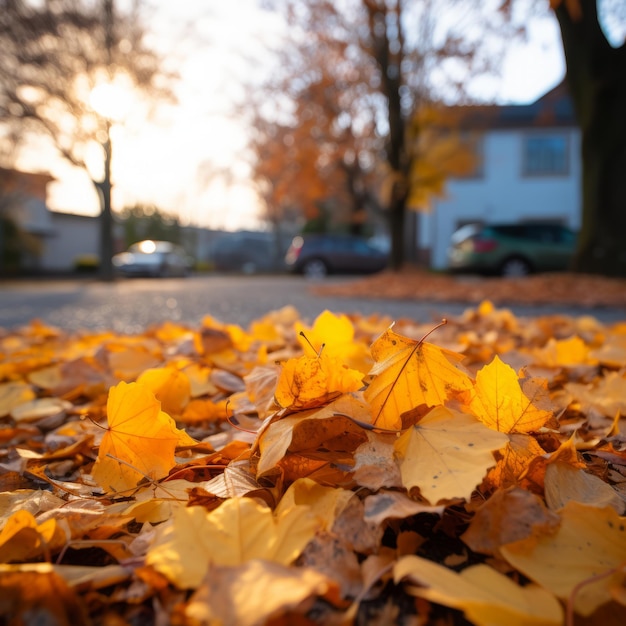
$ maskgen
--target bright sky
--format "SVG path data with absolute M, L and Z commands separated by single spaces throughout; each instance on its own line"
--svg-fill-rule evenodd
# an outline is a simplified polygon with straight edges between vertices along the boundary
M 280 29 L 280 20 L 256 8 L 259 0 L 239 0 L 228 2 L 150 0 L 155 7 L 153 39 L 155 45 L 167 47 L 170 34 L 183 28 L 186 20 L 192 18 L 206 42 L 198 48 L 180 50 L 181 58 L 168 56 L 182 77 L 177 90 L 179 105 L 162 112 L 158 121 L 146 125 L 143 114 L 129 111 L 124 125 L 112 129 L 113 154 L 112 173 L 114 210 L 134 204 L 153 204 L 162 210 L 179 215 L 183 223 L 229 229 L 259 227 L 255 194 L 246 181 L 246 169 L 240 157 L 246 141 L 245 132 L 232 114 L 232 99 L 240 95 L 240 78 L 263 73 L 263 47 L 257 37 L 271 38 Z M 481 93 L 499 102 L 527 103 L 533 101 L 558 83 L 564 76 L 564 62 L 556 20 L 552 17 L 531 27 L 529 44 L 511 50 L 503 65 L 503 80 L 480 84 Z M 49 185 L 48 203 L 51 209 L 66 212 L 97 215 L 99 211 L 98 197 L 87 175 L 39 151 L 37 160 L 17 163 L 24 169 L 31 167 L 49 171 L 58 181 Z M 89 164 L 93 174 L 99 177 L 103 157 L 96 153 Z M 235 181 L 229 181 L 219 173 L 224 167 L 235 173 Z M 242 58 L 242 51 L 248 52 L 248 59 Z

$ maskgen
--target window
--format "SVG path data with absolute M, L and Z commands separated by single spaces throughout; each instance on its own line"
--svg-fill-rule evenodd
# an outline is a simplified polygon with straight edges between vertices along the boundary
M 569 165 L 569 143 L 566 135 L 533 135 L 525 136 L 524 143 L 523 166 L 523 175 L 528 176 L 557 175 L 564 175 L 568 173 Z

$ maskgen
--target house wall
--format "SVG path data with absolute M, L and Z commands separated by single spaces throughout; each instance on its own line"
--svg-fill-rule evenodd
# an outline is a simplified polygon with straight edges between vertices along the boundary
M 431 267 L 443 270 L 446 266 L 446 254 L 451 235 L 460 226 L 469 222 L 518 222 L 532 219 L 557 220 L 575 229 L 580 226 L 581 193 L 580 132 L 575 128 L 512 129 L 487 131 L 483 137 L 483 163 L 481 175 L 473 178 L 455 179 L 448 180 L 446 197 L 434 203 L 433 213 L 421 217 L 418 235 L 418 248 L 429 250 Z M 561 175 L 525 176 L 523 172 L 523 157 L 524 137 L 532 133 L 567 135 L 568 139 L 568 163 L 567 174 Z
M 44 247 L 41 258 L 41 268 L 47 271 L 66 271 L 73 270 L 77 259 L 82 256 L 99 256 L 99 220 L 89 216 L 50 212 L 53 229 L 53 233 L 44 239 Z

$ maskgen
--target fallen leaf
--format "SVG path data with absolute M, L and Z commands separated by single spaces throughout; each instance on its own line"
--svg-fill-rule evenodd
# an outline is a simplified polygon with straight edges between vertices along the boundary
M 36 397 L 31 385 L 21 381 L 13 381 L 0 384 L 0 418 L 4 417 L 12 412 L 12 410 L 22 404 L 32 400 Z
M 143 479 L 158 479 L 166 476 L 175 464 L 174 451 L 179 446 L 193 445 L 197 443 L 183 431 L 177 429 L 172 418 L 161 410 L 160 403 L 149 389 L 137 383 L 128 383 L 122 382 L 110 390 L 107 405 L 108 427 L 103 437 L 92 473 L 94 480 L 107 491 L 121 492 L 135 487 Z
M 32 559 L 58 549 L 63 546 L 67 538 L 64 531 L 59 527 L 54 519 L 50 519 L 39 524 L 32 514 L 23 509 L 11 515 L 4 525 L 0 534 L 0 563 L 7 563 Z
M 296 410 L 322 406 L 332 399 L 344 393 L 356 391 L 362 387 L 363 374 L 344 365 L 339 358 L 330 356 L 323 352 L 318 356 L 310 357 L 305 355 L 300 357 L 287 360 L 282 367 L 277 384 L 274 397 L 279 406 Z
M 261 626 L 272 623 L 283 615 L 292 611 L 303 615 L 317 596 L 325 596 L 332 586 L 326 577 L 310 568 L 291 569 L 280 564 L 254 559 L 235 567 L 213 566 L 208 572 L 206 580 L 193 595 L 185 608 L 185 616 L 197 624 L 230 624 L 240 626 Z
M 626 558 L 626 519 L 619 516 L 612 507 L 596 508 L 570 500 L 560 512 L 561 524 L 555 535 L 526 539 L 504 545 L 499 549 L 502 556 L 514 567 L 525 575 L 553 593 L 562 600 L 567 601 L 578 585 L 582 585 L 577 591 L 574 601 L 575 611 L 586 617 L 612 598 L 611 587 L 624 585 L 625 575 L 623 569 Z M 593 579 L 605 574 L 610 574 L 598 580 Z
M 180 415 L 189 401 L 191 394 L 191 385 L 187 375 L 183 372 L 172 367 L 163 367 L 147 369 L 139 375 L 136 382 L 145 386 L 149 389 L 161 403 L 162 410 L 170 415 Z
M 367 496 L 364 500 L 364 519 L 369 522 L 377 524 L 381 524 L 388 519 L 404 519 L 422 513 L 426 513 L 439 515 L 443 515 L 445 507 L 425 505 L 409 498 L 406 494 L 396 491 L 383 491 L 379 493 Z
M 516 432 L 520 433 L 537 432 L 551 418 L 552 412 L 535 405 L 546 402 L 547 386 L 538 380 L 526 381 L 526 390 L 522 389 L 519 378 L 513 368 L 496 356 L 489 365 L 485 366 L 477 373 L 475 391 L 470 404 L 470 409 L 483 423 L 497 431 L 508 433 Z
M 423 598 L 435 603 L 461 610 L 470 621 L 478 626 L 523 626 L 538 625 L 545 626 L 562 624 L 563 612 L 558 600 L 549 592 L 535 585 L 520 586 L 509 578 L 486 565 L 476 565 L 466 568 L 459 574 L 441 565 L 417 556 L 410 555 L 400 558 L 394 566 L 394 578 L 397 584 L 402 581 L 409 584 L 407 591 L 413 595 Z
M 299 342 L 306 356 L 313 357 L 317 356 L 323 352 L 331 357 L 337 359 L 351 369 L 357 370 L 364 375 L 368 373 L 371 368 L 373 361 L 370 351 L 366 345 L 355 340 L 355 329 L 351 320 L 344 314 L 337 315 L 325 309 L 316 319 L 310 329 L 298 321 L 294 327 Z
M 507 543 L 553 533 L 560 523 L 560 518 L 554 513 L 547 509 L 541 498 L 523 489 L 516 487 L 497 491 L 483 504 L 479 507 L 471 520 L 467 530 L 461 535 L 461 539 L 473 551 L 494 556 L 498 556 L 500 546 Z
M 600 508 L 611 506 L 620 515 L 624 514 L 626 507 L 626 501 L 607 483 L 600 478 L 581 469 L 562 462 L 556 462 L 547 464 L 544 482 L 546 502 L 551 509 L 558 510 L 571 500 Z
M 79 599 L 78 593 L 69 586 L 47 563 L 49 571 L 0 571 L 0 614 L 10 620 L 5 623 L 14 624 L 48 624 L 58 626 L 73 626 L 90 623 L 84 605 Z
M 236 566 L 255 559 L 263 559 L 286 565 L 294 561 L 319 527 L 318 521 L 307 506 L 293 506 L 280 516 L 275 516 L 269 508 L 250 499 L 234 497 L 228 500 L 209 514 L 201 506 L 174 510 L 172 519 L 160 526 L 157 536 L 146 557 L 146 562 L 180 588 L 196 588 L 201 584 L 210 564 Z
M 401 415 L 423 404 L 431 407 L 444 404 L 449 398 L 472 389 L 472 380 L 460 366 L 463 356 L 454 352 L 423 341 L 416 341 L 403 336 L 389 328 L 370 347 L 375 364 L 370 373 L 373 379 L 365 391 L 365 397 L 372 409 L 372 423 L 379 427 L 387 429 L 400 429 L 402 425 Z
M 353 491 L 340 488 L 335 488 L 321 485 L 308 478 L 300 478 L 288 487 L 274 513 L 279 517 L 294 507 L 303 505 L 309 507 L 312 514 L 318 518 L 321 529 L 330 529 L 336 518 L 346 506 L 348 502 L 354 495 Z
M 476 486 L 480 484 L 488 469 L 496 464 L 493 452 L 505 446 L 508 441 L 508 436 L 488 428 L 472 416 L 443 407 L 435 407 L 419 423 L 406 431 L 394 445 L 400 461 L 400 470 L 404 486 L 408 489 L 419 487 L 421 496 L 432 504 L 457 498 L 469 500 Z

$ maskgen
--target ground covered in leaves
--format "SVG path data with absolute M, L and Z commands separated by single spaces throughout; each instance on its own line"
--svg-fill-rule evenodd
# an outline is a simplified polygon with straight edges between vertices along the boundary
M 496 277 L 488 278 L 471 275 L 436 274 L 408 266 L 400 272 L 383 272 L 344 284 L 331 286 L 321 285 L 315 286 L 315 291 L 328 295 L 338 295 L 360 297 L 370 297 L 447 302 L 465 302 L 477 304 L 486 299 L 498 305 L 514 304 L 535 305 L 569 305 L 579 307 L 626 307 L 626 280 L 600 276 L 565 273 L 551 273 L 537 274 L 522 278 L 507 279 Z
M 523 320 L 487 301 L 439 326 L 417 320 L 324 313 L 308 324 L 290 307 L 271 313 L 245 329 L 208 317 L 196 328 L 166 322 L 137 335 L 86 332 L 70 334 L 34 321 L 15 331 L 0 331 L 0 614 L 5 624 L 171 624 L 191 625 L 434 624 L 438 625 L 623 624 L 626 617 L 626 322 L 604 326 L 592 317 L 553 316 Z

